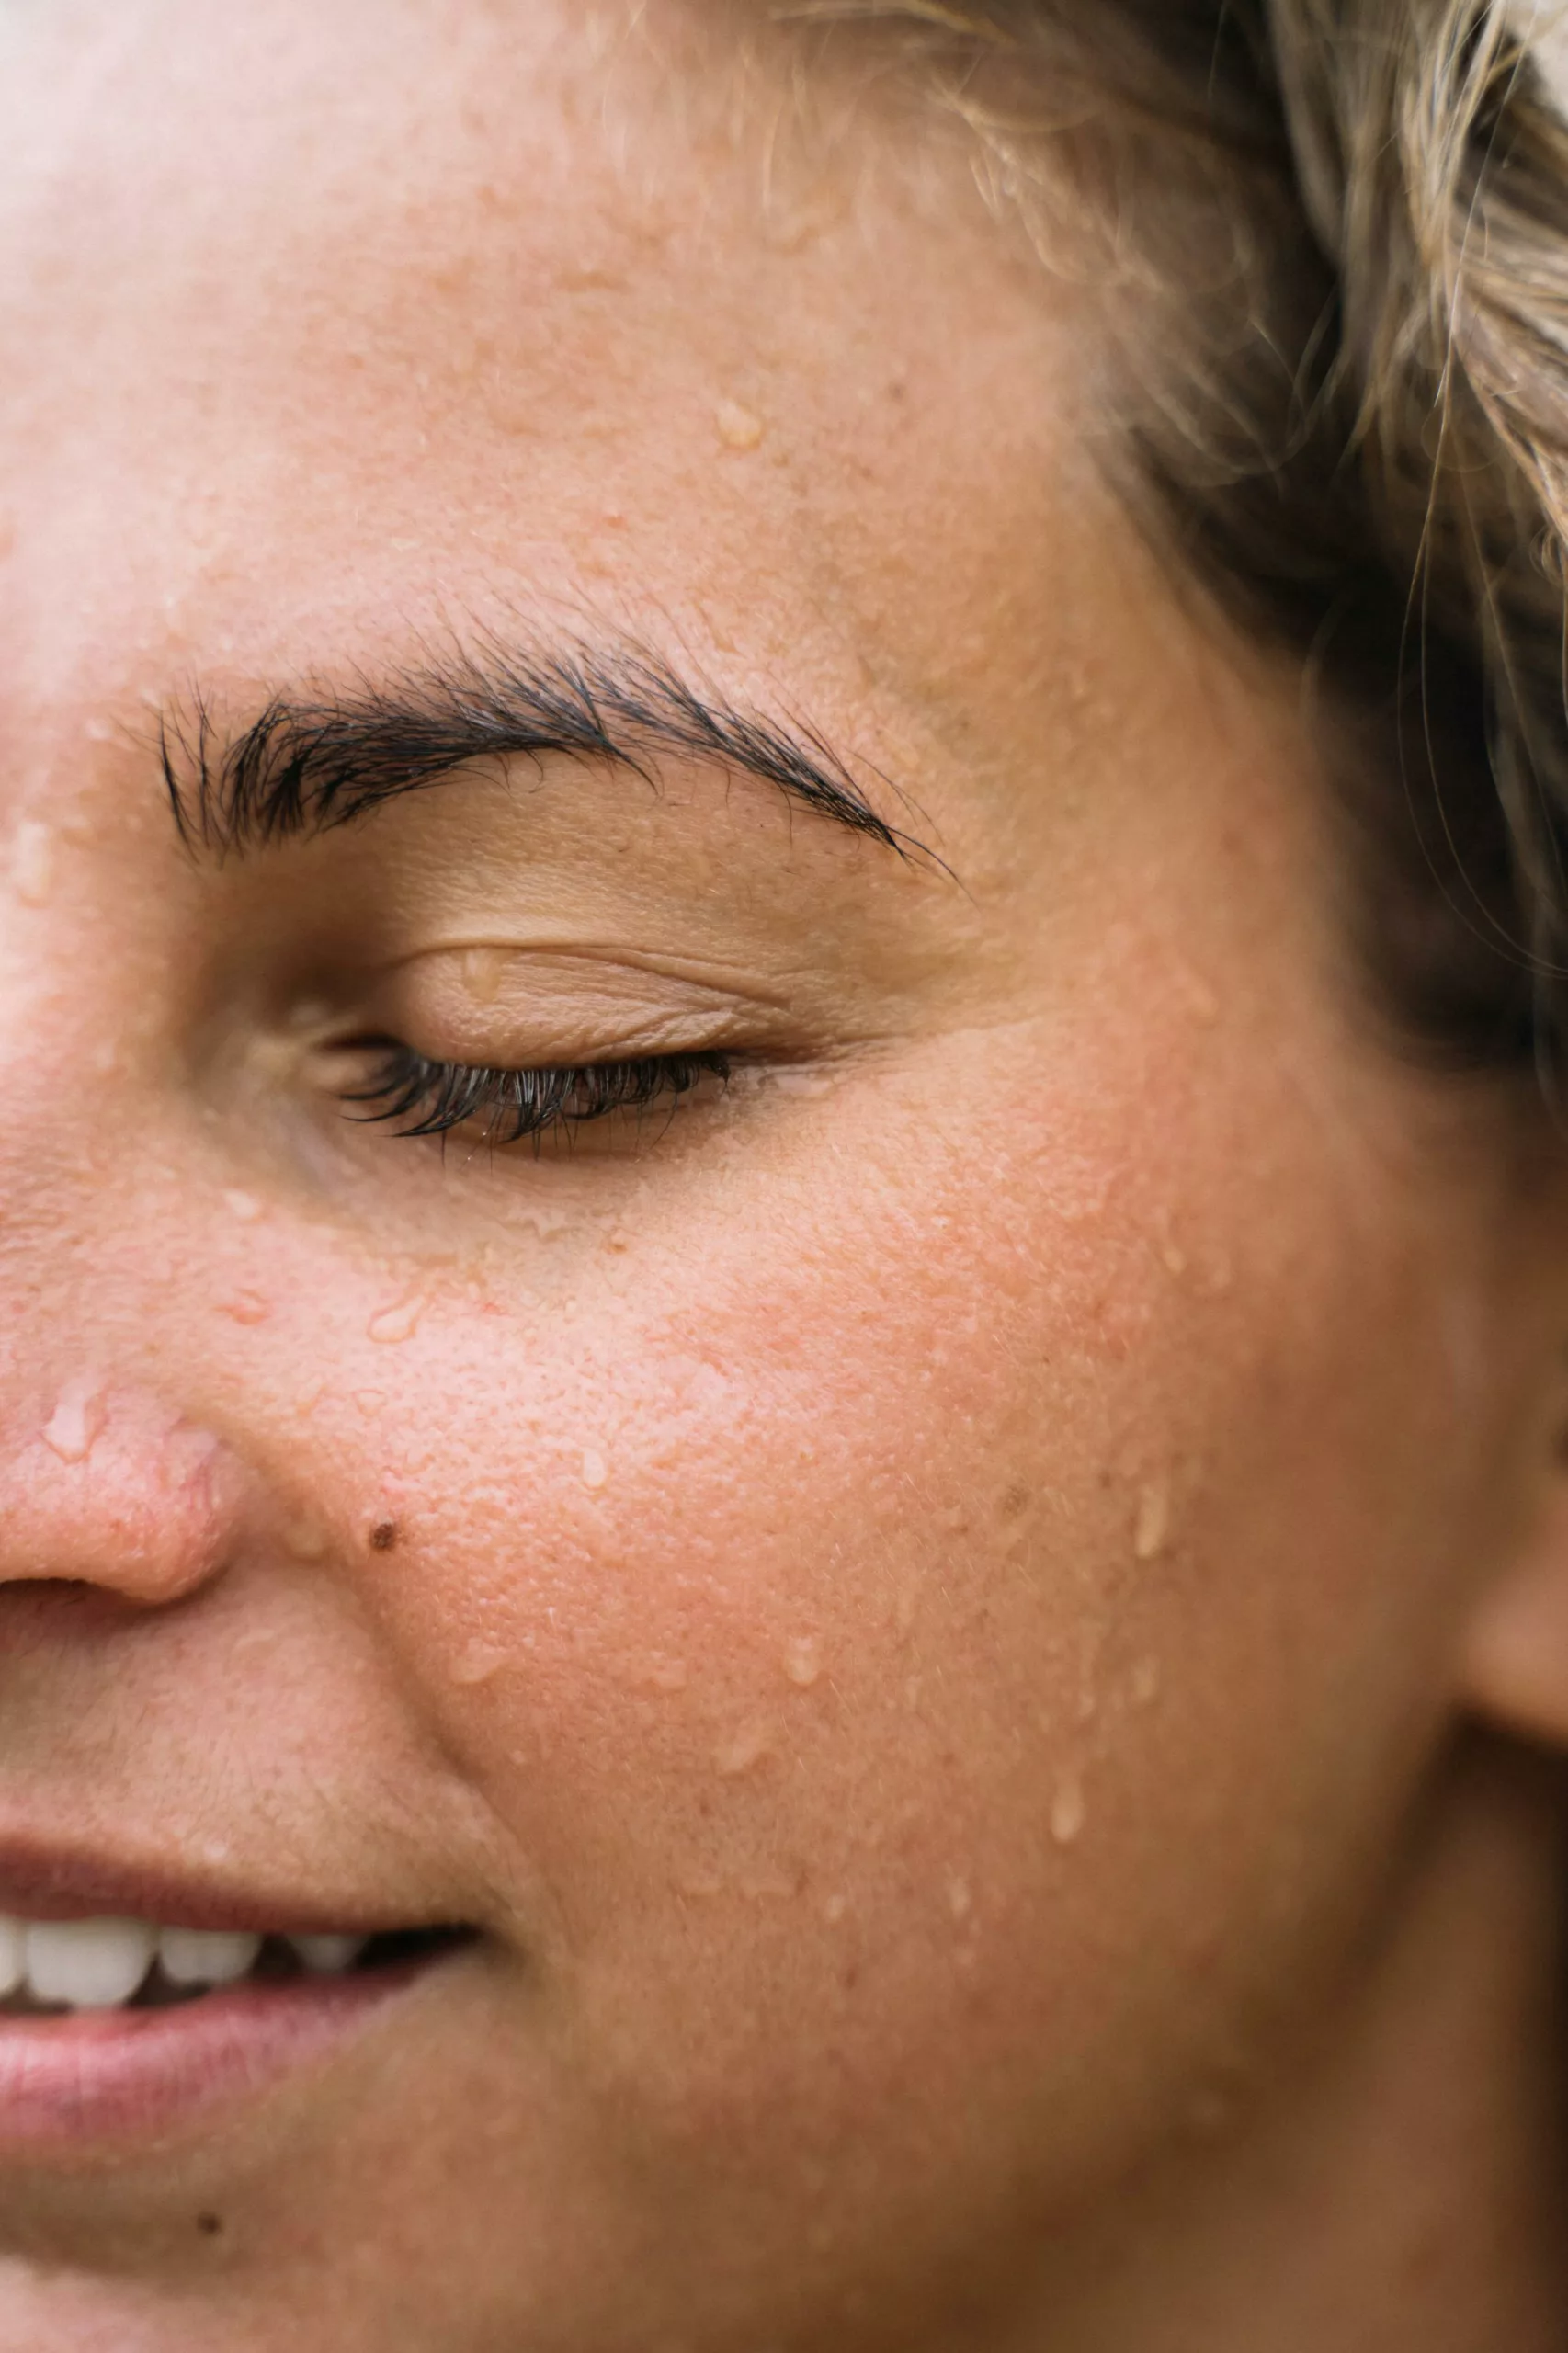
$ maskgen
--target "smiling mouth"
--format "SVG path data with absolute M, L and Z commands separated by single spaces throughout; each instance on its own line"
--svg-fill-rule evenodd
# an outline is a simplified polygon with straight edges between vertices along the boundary
M 40 2019 L 187 2007 L 218 1994 L 252 1986 L 261 1989 L 306 1988 L 310 1981 L 408 1972 L 472 1940 L 474 1932 L 462 1927 L 417 1928 L 365 1935 L 349 1932 L 294 1934 L 167 1927 L 129 1918 L 31 1920 L 0 1915 L 0 2029 L 6 2019 Z

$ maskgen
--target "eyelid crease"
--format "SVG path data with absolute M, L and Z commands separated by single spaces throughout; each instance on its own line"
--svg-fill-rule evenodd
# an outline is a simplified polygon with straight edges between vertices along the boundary
M 790 1010 L 791 992 L 760 983 L 743 965 L 731 967 L 574 938 L 552 939 L 535 936 L 525 940 L 473 939 L 438 943 L 412 951 L 384 968 L 384 977 L 403 976 L 445 959 L 494 959 L 499 965 L 547 967 L 551 961 L 581 966 L 609 979 L 619 973 L 666 981 L 711 997 L 715 1009 L 732 1006 L 742 1012 L 757 1007 L 778 1014 Z

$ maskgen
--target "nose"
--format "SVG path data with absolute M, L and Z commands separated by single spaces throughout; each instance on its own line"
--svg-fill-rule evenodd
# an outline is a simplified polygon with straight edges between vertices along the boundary
M 136 1605 L 159 1608 L 181 1600 L 220 1572 L 233 1550 L 246 1483 L 243 1466 L 220 1438 L 142 1387 L 87 1372 L 68 1377 L 25 1426 L 8 1416 L 0 1460 L 0 1585 L 44 1580 L 85 1582 Z

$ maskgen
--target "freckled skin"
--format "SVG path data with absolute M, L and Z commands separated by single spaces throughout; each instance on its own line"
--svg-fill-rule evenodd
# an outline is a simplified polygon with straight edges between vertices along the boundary
M 1298 693 L 1184 608 L 1085 460 L 1076 402 L 1087 324 L 982 210 L 961 155 L 856 113 L 853 139 L 805 134 L 771 197 L 758 158 L 785 81 L 676 15 L 631 38 L 614 9 L 138 0 L 2 18 L 0 826 L 25 845 L 1 921 L 0 1826 L 54 1823 L 146 1860 L 222 1838 L 240 1872 L 305 1902 L 476 1923 L 486 1938 L 330 2066 L 156 2148 L 0 2171 L 0 2347 L 74 2353 L 756 2353 L 756 2347 L 1159 2353 L 1190 2309 L 1214 2353 L 1319 2344 L 1310 2294 L 1205 2304 L 1193 2248 L 1272 2244 L 1210 2119 L 1249 2109 L 1290 2140 L 1292 2062 L 1331 2015 L 1379 2019 L 1383 1951 L 1402 1949 L 1415 1804 L 1439 1788 L 1422 1855 L 1459 1855 L 1458 1655 L 1467 1609 L 1538 1505 L 1563 1308 L 1556 1184 L 1521 1184 L 1503 1109 L 1428 1079 L 1374 1042 L 1352 977 Z M 811 719 L 907 790 L 947 871 L 835 834 L 742 780 L 671 768 L 662 792 L 586 769 L 475 779 L 323 842 L 215 868 L 181 852 L 149 748 L 147 711 L 192 684 L 247 711 L 278 684 L 370 671 L 455 625 L 549 627 L 586 611 L 675 641 L 731 694 Z M 556 1038 L 657 1002 L 659 959 L 696 958 L 707 990 L 785 1006 L 813 1052 L 640 1143 L 489 1157 L 348 1124 L 280 1015 L 342 966 L 377 1022 L 465 1019 L 449 974 L 466 956 L 480 1022 L 513 1018 L 501 951 L 551 926 L 600 976 L 520 992 Z M 85 1372 L 103 1381 L 105 1426 L 75 1464 L 39 1437 Z M 1536 2343 L 1511 2305 L 1446 2338 L 1448 2290 L 1423 2344 Z M 1365 2146 L 1354 2085 L 1318 2138 Z

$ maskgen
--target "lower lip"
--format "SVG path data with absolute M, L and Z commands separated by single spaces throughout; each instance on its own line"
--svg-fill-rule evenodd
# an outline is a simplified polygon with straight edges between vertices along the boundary
M 142 2138 L 172 2130 L 214 2108 L 246 2097 L 327 2058 L 430 1964 L 415 1962 L 330 1977 L 301 1977 L 281 1984 L 243 1984 L 173 2007 L 84 2013 L 55 2018 L 0 2018 L 0 2161 L 7 2155 Z

